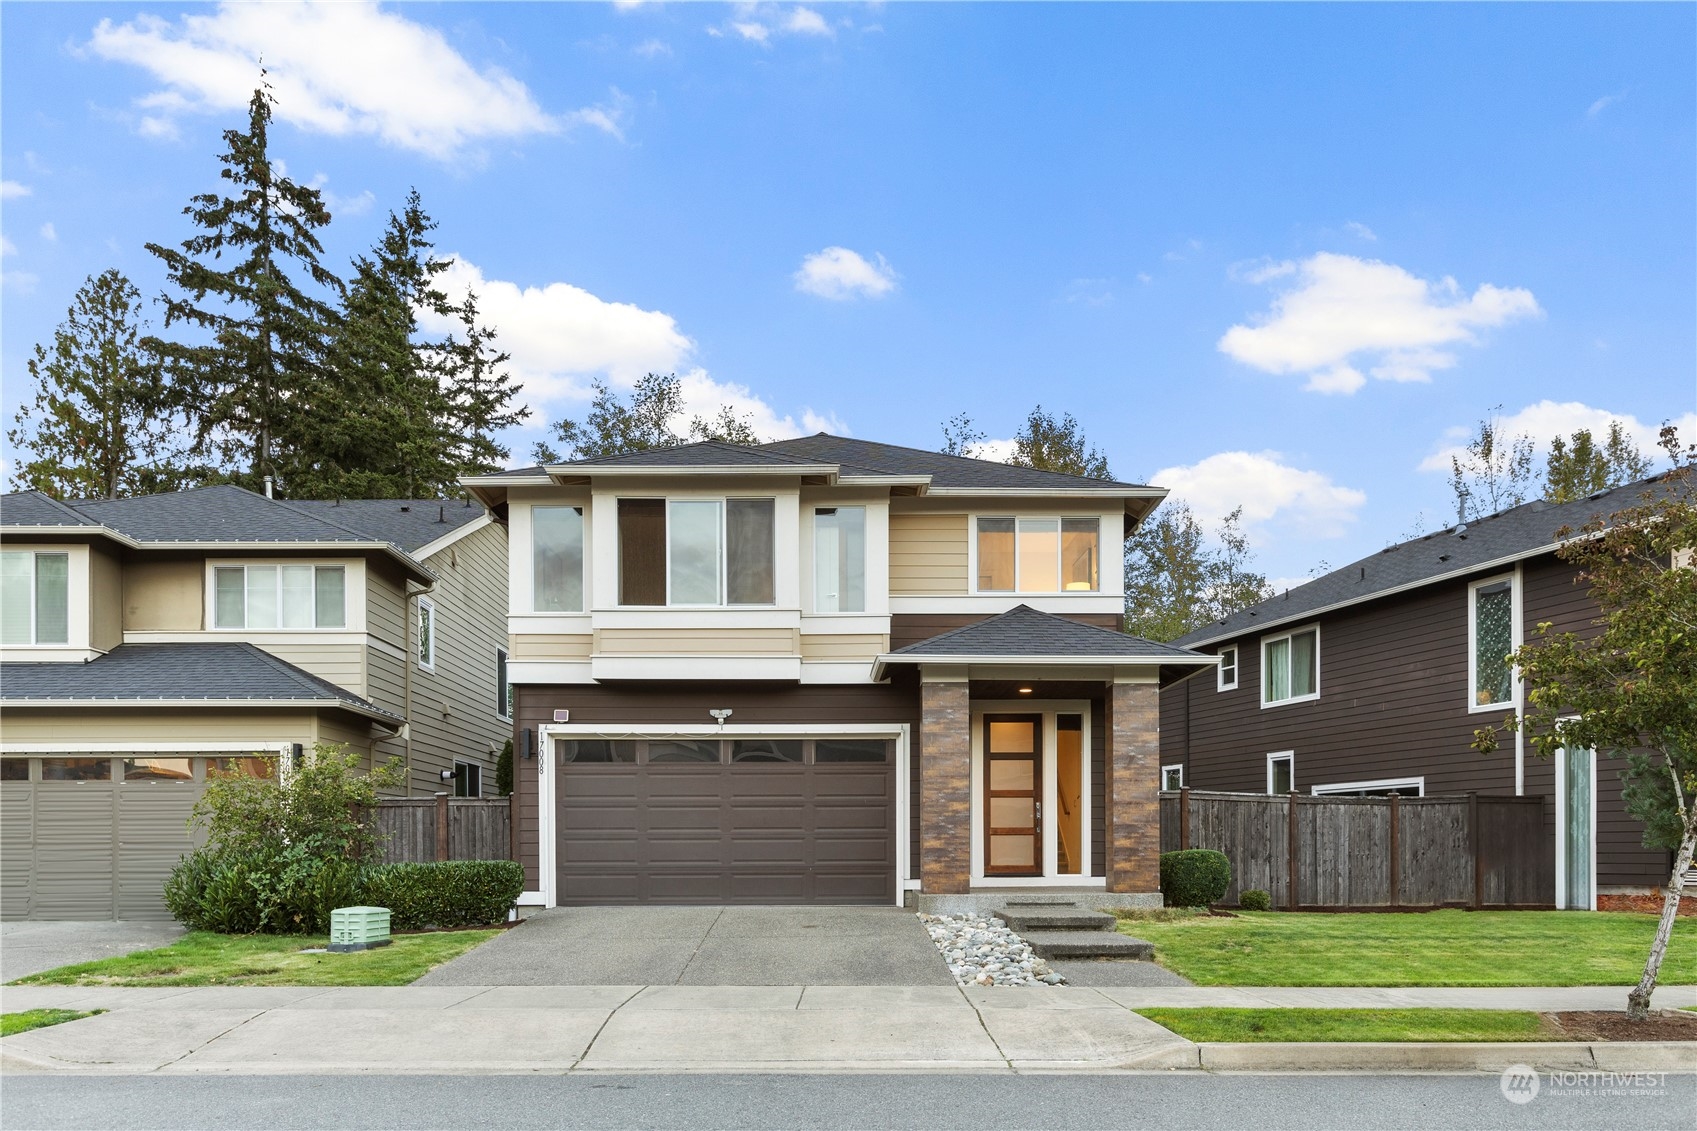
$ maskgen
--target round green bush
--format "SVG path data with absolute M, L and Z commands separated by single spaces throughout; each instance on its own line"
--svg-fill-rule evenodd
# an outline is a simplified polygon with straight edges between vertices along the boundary
M 1249 911 L 1267 911 L 1271 909 L 1271 896 L 1267 891 L 1260 889 L 1249 889 L 1240 893 L 1239 905 L 1242 910 Z
M 364 889 L 364 903 L 390 909 L 393 930 L 418 930 L 432 927 L 447 928 L 491 925 L 504 921 L 523 889 L 523 867 L 514 861 L 452 861 L 379 865 L 368 872 Z
M 1219 901 L 1230 886 L 1231 870 L 1228 858 L 1219 851 L 1206 849 L 1191 849 L 1161 854 L 1159 863 L 1161 891 L 1167 906 L 1186 907 L 1205 907 Z
M 365 881 L 363 866 L 340 857 L 316 854 L 294 845 L 261 844 L 242 848 L 203 848 L 182 859 L 166 880 L 163 892 L 168 910 L 189 929 L 229 933 L 326 933 L 333 908 L 359 904 Z

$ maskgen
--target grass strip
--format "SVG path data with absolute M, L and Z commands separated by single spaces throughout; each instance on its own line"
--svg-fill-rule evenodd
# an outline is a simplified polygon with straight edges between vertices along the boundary
M 409 984 L 431 969 L 496 936 L 497 930 L 466 930 L 395 936 L 391 945 L 349 954 L 302 953 L 328 944 L 327 937 L 263 935 L 233 936 L 194 931 L 165 947 L 48 970 L 17 980 L 14 985 L 130 986 L 395 986 Z
M 0 1014 L 0 1038 L 97 1015 L 106 1010 L 79 1011 L 60 1009 L 36 1009 Z
M 1199 985 L 1399 987 L 1632 985 L 1638 980 L 1656 928 L 1656 917 L 1647 914 L 1558 911 L 1479 912 L 1445 910 L 1421 913 L 1346 913 L 1248 912 L 1229 917 L 1197 916 L 1121 920 L 1119 930 L 1155 944 L 1157 961 Z M 1664 984 L 1697 983 L 1697 918 L 1678 920 L 1660 976 Z
M 1505 1042 L 1567 1040 L 1535 1012 L 1462 1009 L 1409 1008 L 1405 1009 L 1244 1008 L 1154 1008 L 1137 1010 L 1139 1014 L 1192 1041 L 1214 1043 L 1265 1042 Z

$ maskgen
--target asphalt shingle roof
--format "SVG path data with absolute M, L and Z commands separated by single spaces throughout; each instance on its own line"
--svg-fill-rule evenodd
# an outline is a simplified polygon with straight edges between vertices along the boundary
M 92 520 L 142 542 L 366 542 L 381 540 L 303 511 L 290 504 L 233 486 L 223 485 L 114 500 L 78 501 L 67 504 Z
M 412 552 L 483 516 L 486 510 L 480 505 L 460 500 L 446 502 L 425 500 L 391 499 L 390 500 L 290 501 L 288 505 L 315 517 L 330 521 L 379 541 L 385 541 Z
M 1212 658 L 1181 648 L 1082 623 L 1034 609 L 1022 604 L 1004 613 L 890 652 L 887 658 L 919 660 L 993 656 L 1020 659 L 1063 657 L 1109 657 L 1152 662 L 1212 662 Z
M 840 436 L 820 433 L 812 436 L 777 441 L 763 446 L 766 451 L 779 451 L 823 462 L 841 464 L 848 473 L 899 475 L 930 475 L 933 488 L 1096 488 L 1111 490 L 1142 486 L 1110 480 L 1090 478 Z
M 97 524 L 70 507 L 40 492 L 33 490 L 0 495 L 0 524 L 11 526 L 81 526 Z
M 1645 493 L 1665 493 L 1669 487 L 1658 477 L 1568 503 L 1529 502 L 1458 526 L 1393 545 L 1257 605 L 1236 612 L 1177 639 L 1174 643 L 1189 646 L 1209 643 L 1310 616 L 1322 610 L 1366 600 L 1375 596 L 1536 553 L 1557 543 L 1557 531 L 1565 527 L 1575 531 L 1591 520 L 1638 504 Z
M 177 701 L 310 700 L 349 707 L 401 723 L 402 717 L 244 642 L 125 644 L 87 663 L 28 662 L 0 664 L 0 701 L 17 705 L 44 700 L 109 700 L 115 702 Z
M 600 467 L 630 466 L 667 468 L 729 466 L 768 467 L 803 466 L 829 462 L 762 448 L 748 447 L 715 441 L 703 441 L 665 448 L 658 448 L 603 457 L 572 461 L 553 466 L 591 470 Z

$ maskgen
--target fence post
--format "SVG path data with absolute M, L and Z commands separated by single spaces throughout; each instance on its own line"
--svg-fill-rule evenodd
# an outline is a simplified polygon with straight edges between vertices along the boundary
M 449 794 L 445 792 L 435 793 L 436 806 L 435 855 L 436 861 L 446 861 L 450 859 Z
M 1479 799 L 1476 791 L 1470 791 L 1468 795 L 1468 813 L 1469 845 L 1473 860 L 1473 892 L 1472 907 L 1477 910 L 1483 906 L 1483 893 L 1484 865 L 1481 843 L 1481 833 L 1479 821 Z
M 1288 795 L 1287 845 L 1288 853 L 1288 880 L 1287 909 L 1294 912 L 1298 907 L 1298 864 L 1299 844 L 1297 811 L 1298 803 L 1298 796 L 1294 790 Z
M 1190 787 L 1183 787 L 1179 792 L 1179 850 L 1190 849 Z
M 1390 905 L 1394 907 L 1400 904 L 1400 796 L 1393 791 L 1390 796 L 1389 819 L 1389 847 Z
M 516 791 L 508 794 L 509 841 L 509 859 L 516 861 L 520 860 L 519 843 L 519 820 L 518 795 Z

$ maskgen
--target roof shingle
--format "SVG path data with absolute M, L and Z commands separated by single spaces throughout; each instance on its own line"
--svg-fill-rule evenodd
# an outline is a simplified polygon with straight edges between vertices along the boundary
M 1006 612 L 888 653 L 888 660 L 947 659 L 957 657 L 994 657 L 1012 659 L 1108 658 L 1160 663 L 1212 663 L 1214 658 L 1185 649 L 1074 621 L 1021 604 Z

